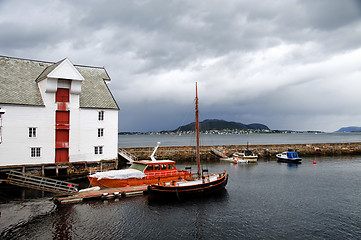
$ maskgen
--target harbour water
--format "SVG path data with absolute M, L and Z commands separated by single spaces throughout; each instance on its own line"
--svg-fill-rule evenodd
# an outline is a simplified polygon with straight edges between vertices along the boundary
M 144 196 L 115 200 L 86 202 L 78 204 L 54 206 L 50 199 L 51 194 L 29 190 L 21 192 L 20 196 L 15 194 L 10 203 L 0 205 L 0 223 L 7 223 L 7 226 L 0 226 L 0 239 L 210 239 L 361 239 L 361 192 L 359 184 L 361 177 L 361 157 L 325 157 L 303 158 L 302 165 L 295 165 L 273 161 L 260 161 L 256 164 L 237 165 L 223 162 L 207 163 L 203 166 L 211 172 L 228 171 L 230 177 L 226 190 L 219 195 L 206 198 L 201 198 L 180 202 L 156 202 Z M 325 133 L 323 134 L 255 134 L 233 135 L 203 135 L 201 139 L 202 145 L 216 145 L 275 144 L 288 144 L 361 142 L 361 133 Z M 176 136 L 172 135 L 119 135 L 119 147 L 153 147 L 159 140 L 162 146 L 185 146 L 194 144 L 193 136 L 189 135 Z M 180 170 L 190 165 L 177 164 Z M 89 183 L 83 183 L 82 187 L 87 187 Z M 7 216 L 6 211 L 13 213 Z M 196 167 L 192 166 L 194 172 Z
M 361 179 L 361 157 L 318 157 L 316 158 L 304 158 L 303 163 L 299 165 L 295 165 L 273 161 L 260 161 L 256 164 L 208 163 L 204 166 L 209 172 L 228 171 L 230 177 L 225 191 L 215 197 L 201 198 L 179 202 L 160 202 L 149 199 L 147 195 L 116 200 L 86 202 L 78 204 L 58 206 L 52 213 L 38 217 L 19 227 L 2 234 L 2 239 L 185 239 L 361 239 L 361 192 L 359 183 Z M 182 169 L 189 165 L 177 164 L 178 168 Z M 191 170 L 196 170 L 194 165 Z
M 201 134 L 201 145 L 205 146 L 222 145 L 246 145 L 247 141 L 251 145 L 283 144 L 293 144 L 316 143 L 344 143 L 361 142 L 361 132 L 355 132 L 353 133 L 321 133 L 317 134 L 311 133 L 295 133 L 250 134 Z M 195 145 L 195 136 L 190 134 L 188 135 L 118 135 L 118 144 L 120 148 L 135 147 L 150 147 L 155 146 L 157 142 L 161 142 L 161 146 L 190 146 Z

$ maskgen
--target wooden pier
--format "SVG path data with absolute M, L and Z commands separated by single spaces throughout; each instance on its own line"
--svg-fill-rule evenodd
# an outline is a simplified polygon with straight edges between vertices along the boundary
M 45 163 L 41 164 L 32 164 L 16 165 L 12 165 L 0 166 L 0 179 L 6 179 L 9 172 L 13 170 L 16 171 L 44 177 L 56 178 L 59 177 L 69 177 L 84 176 L 94 172 L 111 170 L 118 169 L 118 159 L 114 159 L 112 160 L 91 161 L 73 162 Z
M 80 191 L 77 193 L 72 195 L 66 196 L 56 196 L 54 197 L 54 201 L 58 204 L 64 204 L 77 203 L 89 200 L 110 199 L 122 198 L 142 195 L 147 191 L 148 185 L 141 185 L 139 186 L 134 186 L 114 188 L 107 188 L 96 190 Z

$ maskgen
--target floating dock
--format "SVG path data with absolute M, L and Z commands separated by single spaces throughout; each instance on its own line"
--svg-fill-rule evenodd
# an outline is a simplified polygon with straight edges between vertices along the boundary
M 142 185 L 138 186 L 134 186 L 114 188 L 110 188 L 98 189 L 92 188 L 88 190 L 79 191 L 75 194 L 66 196 L 55 196 L 54 199 L 55 203 L 60 204 L 64 204 L 77 203 L 90 200 L 110 199 L 121 198 L 143 195 L 147 191 L 148 185 Z

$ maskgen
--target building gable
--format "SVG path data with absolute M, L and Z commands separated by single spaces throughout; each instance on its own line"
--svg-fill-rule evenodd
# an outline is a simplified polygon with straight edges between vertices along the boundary
M 57 63 L 47 67 L 39 76 L 37 79 L 37 83 L 47 78 L 46 87 L 46 93 L 56 93 L 58 86 L 58 82 L 60 79 L 71 80 L 71 85 L 70 89 L 72 94 L 81 94 L 81 89 L 82 81 L 85 80 L 84 78 L 75 67 L 67 57 Z
M 80 94 L 79 107 L 84 108 L 112 109 L 119 110 L 118 106 L 113 97 L 105 82 L 110 82 L 110 79 L 104 68 L 74 65 L 66 58 L 56 63 L 0 56 L 0 104 L 32 105 L 33 106 L 45 106 L 37 83 L 47 78 L 48 84 L 46 92 L 56 92 L 58 80 L 63 79 L 71 80 L 70 94 Z
M 81 81 L 85 80 L 84 79 L 84 78 L 74 66 L 67 57 L 66 59 L 62 60 L 47 76 L 48 78 L 65 79 Z

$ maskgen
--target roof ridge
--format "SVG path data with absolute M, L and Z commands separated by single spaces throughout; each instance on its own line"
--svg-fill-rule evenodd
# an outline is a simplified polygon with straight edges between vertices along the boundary
M 4 55 L 0 55 L 0 57 L 14 59 L 20 60 L 33 61 L 43 63 L 51 64 L 55 64 L 64 60 L 67 58 L 70 60 L 70 58 L 68 57 L 66 57 L 61 60 L 57 62 L 41 60 L 27 58 L 13 57 Z M 105 69 L 105 67 L 103 66 L 94 66 L 78 64 L 72 64 L 76 67 L 87 67 L 92 68 Z
M 26 58 L 14 57 L 2 55 L 0 55 L 0 57 L 14 59 L 19 60 L 34 61 L 43 63 L 54 64 L 54 62 L 51 62 L 43 60 L 30 59 Z

